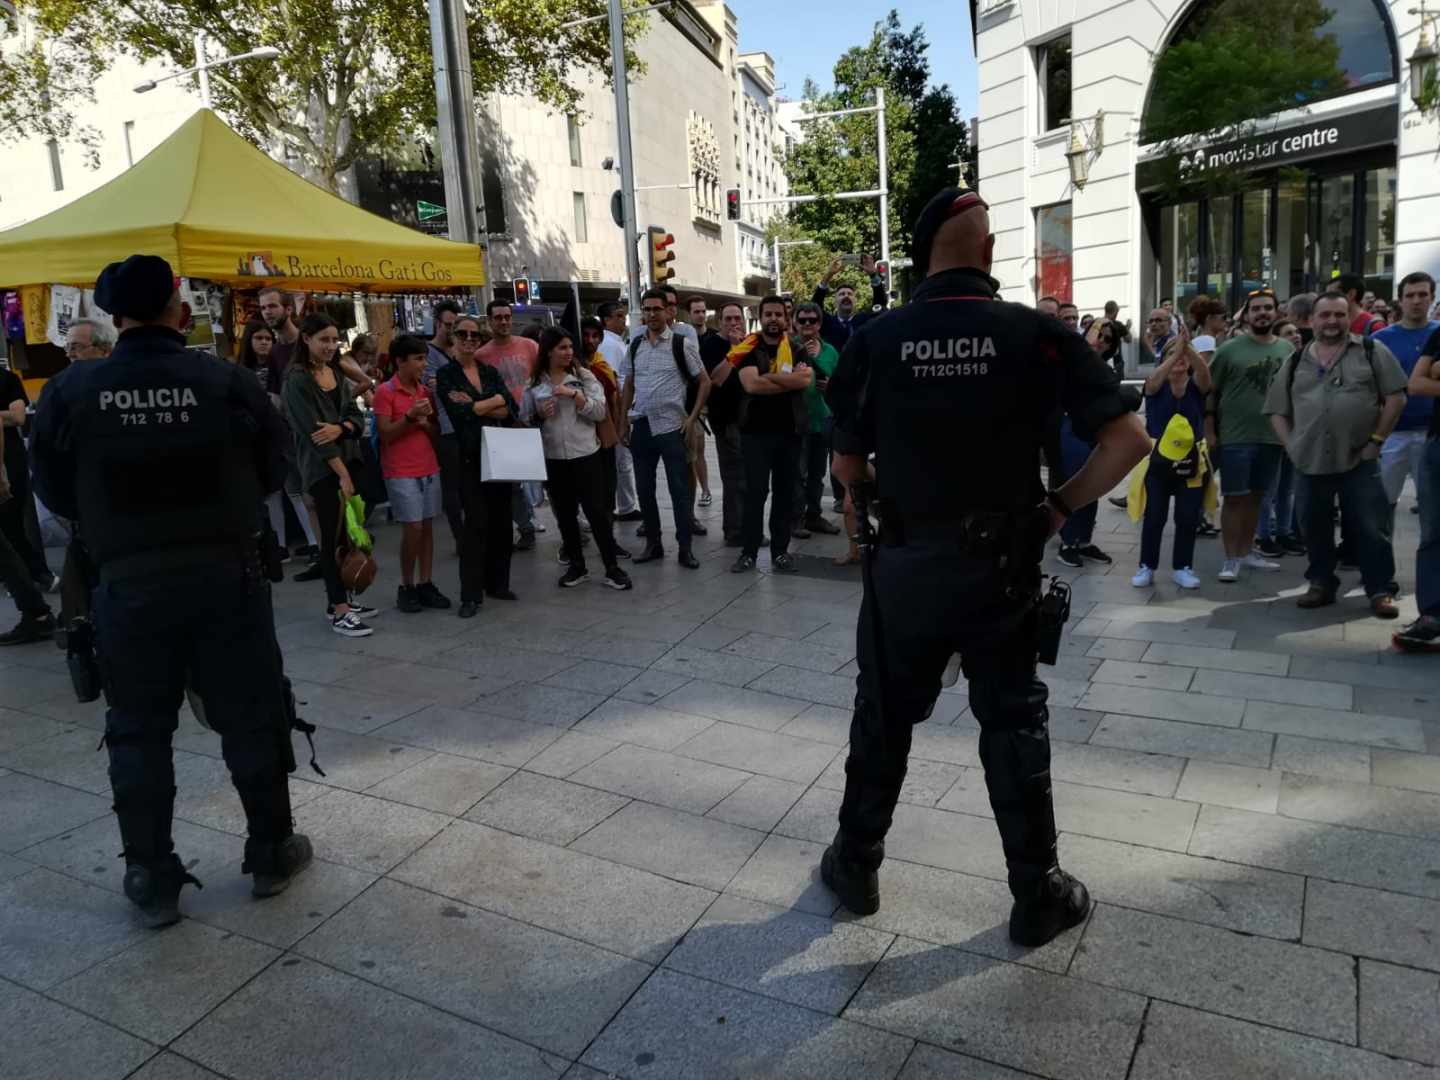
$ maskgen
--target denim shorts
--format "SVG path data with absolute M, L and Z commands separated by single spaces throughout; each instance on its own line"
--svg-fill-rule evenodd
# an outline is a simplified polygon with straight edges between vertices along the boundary
M 441 511 L 441 493 L 439 473 L 415 478 L 403 478 L 387 477 L 385 481 L 391 513 L 395 521 L 403 523 L 417 523 L 437 517 Z
M 1221 494 L 1227 496 L 1264 493 L 1273 486 L 1277 478 L 1284 449 L 1277 445 L 1250 443 L 1222 444 L 1220 450 L 1220 478 Z

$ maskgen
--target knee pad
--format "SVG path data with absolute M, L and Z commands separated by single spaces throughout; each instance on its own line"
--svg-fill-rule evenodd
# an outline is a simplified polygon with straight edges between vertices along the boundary
M 970 699 L 972 711 L 983 730 L 994 731 L 1019 731 L 1031 729 L 1045 729 L 1048 724 L 1048 707 L 1043 699 L 1037 699 L 1028 687 L 997 687 L 992 684 L 972 681 Z

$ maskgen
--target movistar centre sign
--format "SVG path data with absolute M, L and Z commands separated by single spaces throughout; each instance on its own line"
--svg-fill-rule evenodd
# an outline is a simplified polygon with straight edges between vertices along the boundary
M 1364 111 L 1325 117 L 1282 128 L 1268 128 L 1243 139 L 1210 143 L 1200 141 L 1171 157 L 1155 156 L 1141 162 L 1138 172 L 1140 186 L 1155 178 L 1166 164 L 1177 164 L 1181 178 L 1198 179 L 1210 171 L 1235 169 L 1256 171 L 1345 153 L 1394 142 L 1398 132 L 1398 108 L 1391 102 Z

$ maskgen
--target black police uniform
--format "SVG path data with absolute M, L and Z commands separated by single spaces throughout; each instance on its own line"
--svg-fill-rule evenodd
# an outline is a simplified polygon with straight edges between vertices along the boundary
M 958 651 L 969 683 L 970 705 L 981 727 L 979 750 L 1017 906 L 1048 890 L 1079 885 L 1057 873 L 1056 836 L 1050 785 L 1046 685 L 1037 678 L 1033 590 L 1027 597 L 1014 589 L 1017 569 L 1037 586 L 1043 544 L 1036 544 L 1023 569 L 966 539 L 976 522 L 999 523 L 1001 533 L 1032 523 L 1045 494 L 1039 482 L 1040 450 L 1055 410 L 1062 407 L 1085 437 L 1126 411 L 1114 372 L 1057 320 L 995 298 L 997 282 L 977 270 L 949 270 L 925 278 L 908 305 L 871 321 L 853 335 L 827 388 L 837 454 L 875 455 L 882 533 L 858 628 L 858 679 L 839 835 L 827 857 L 826 878 L 868 880 L 869 895 L 836 887 L 848 904 L 878 907 L 877 869 L 906 771 L 913 726 L 931 715 L 949 658 Z M 877 655 L 873 621 L 879 615 L 883 657 Z
M 270 591 L 256 541 L 256 504 L 284 481 L 286 428 L 249 371 L 188 350 L 181 334 L 161 325 L 125 329 L 109 358 L 68 367 L 48 386 L 35 420 L 33 460 L 37 490 L 47 506 L 75 520 L 98 574 L 92 614 L 108 709 L 106 734 L 115 807 L 127 862 L 126 893 L 157 926 L 177 919 L 176 897 L 189 878 L 173 851 L 171 831 L 175 786 L 171 742 L 187 684 L 202 701 L 208 724 L 221 735 L 223 752 L 249 824 L 243 871 L 254 874 L 257 896 L 277 891 L 309 856 L 309 841 L 293 835 L 287 773 L 294 768 L 279 648 L 275 640 Z M 97 282 L 97 302 L 107 310 L 143 321 L 158 318 L 174 288 L 169 266 L 156 257 L 138 256 L 108 267 Z

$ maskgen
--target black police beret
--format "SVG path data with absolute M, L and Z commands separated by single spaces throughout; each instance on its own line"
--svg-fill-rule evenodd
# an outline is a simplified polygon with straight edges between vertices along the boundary
M 146 321 L 154 319 L 162 313 L 176 289 L 175 278 L 169 263 L 159 256 L 136 254 L 123 261 L 107 265 L 96 279 L 95 300 L 98 306 L 113 316 Z
M 987 206 L 975 190 L 947 187 L 939 192 L 928 202 L 919 215 L 912 231 L 911 256 L 914 268 L 921 277 L 926 275 L 933 245 L 938 232 L 950 218 L 976 205 Z

